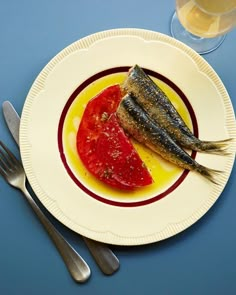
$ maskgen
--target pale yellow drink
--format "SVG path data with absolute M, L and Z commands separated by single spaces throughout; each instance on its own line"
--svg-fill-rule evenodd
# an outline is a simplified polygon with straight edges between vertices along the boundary
M 212 38 L 226 33 L 232 29 L 236 24 L 236 0 L 176 0 L 176 9 L 179 19 L 181 23 L 186 29 L 188 31 L 195 35 L 206 38 Z

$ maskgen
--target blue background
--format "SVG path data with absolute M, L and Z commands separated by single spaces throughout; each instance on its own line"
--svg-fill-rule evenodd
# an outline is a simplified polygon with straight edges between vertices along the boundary
M 108 277 L 101 273 L 80 237 L 63 226 L 52 218 L 53 222 L 90 265 L 92 272 L 90 280 L 84 284 L 76 284 L 69 275 L 57 251 L 19 191 L 13 189 L 0 178 L 0 294 L 5 295 L 28 294 L 32 295 L 45 294 L 105 294 L 137 294 L 186 295 L 236 294 L 236 200 L 233 183 L 236 175 L 235 166 L 226 188 L 217 202 L 203 218 L 190 228 L 176 236 L 164 241 L 145 246 L 133 247 L 112 247 L 121 264 L 119 271 L 112 276 Z M 19 113 L 21 113 L 25 98 L 33 82 L 38 74 L 54 55 L 73 42 L 92 33 L 108 29 L 126 27 L 150 29 L 170 35 L 169 28 L 170 20 L 175 7 L 174 0 L 159 1 L 153 0 L 138 1 L 132 0 L 83 0 L 20 0 L 0 0 L 0 105 L 5 100 L 11 100 Z M 216 51 L 203 56 L 218 73 L 230 95 L 235 109 L 236 103 L 236 57 L 236 29 L 228 34 L 223 44 Z M 1 111 L 0 113 L 0 138 L 19 156 L 17 148 L 7 129 Z

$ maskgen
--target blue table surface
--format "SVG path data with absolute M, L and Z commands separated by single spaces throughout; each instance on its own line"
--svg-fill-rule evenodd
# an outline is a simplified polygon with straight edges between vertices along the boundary
M 27 204 L 22 197 L 20 192 L 10 187 L 0 178 L 0 295 L 31 294 L 94 294 L 137 294 L 186 295 L 236 294 L 236 200 L 233 182 L 236 176 L 235 165 L 226 187 L 218 200 L 207 214 L 187 230 L 169 239 L 149 245 L 132 247 L 111 246 L 121 263 L 119 271 L 112 276 L 105 276 L 98 268 L 80 236 L 69 230 L 52 218 L 52 221 L 74 247 L 81 254 L 91 267 L 92 275 L 86 284 L 76 284 L 69 275 L 62 260 L 51 241 Z M 134 0 L 95 0 L 91 1 L 81 0 L 43 0 L 37 1 L 23 0 L 19 1 L 9 0 L 0 0 L 0 104 L 10 99 L 20 114 L 26 97 L 34 80 L 45 65 L 62 49 L 75 41 L 92 33 L 108 29 L 128 27 L 149 29 L 170 35 L 169 26 L 171 17 L 175 7 L 174 0 L 159 1 L 153 0 L 138 1 Z M 227 35 L 223 44 L 215 51 L 203 56 L 214 69 L 222 80 L 231 98 L 234 109 L 236 105 L 236 29 Z M 0 113 L 0 138 L 19 156 L 18 150 L 6 127 L 1 111 Z

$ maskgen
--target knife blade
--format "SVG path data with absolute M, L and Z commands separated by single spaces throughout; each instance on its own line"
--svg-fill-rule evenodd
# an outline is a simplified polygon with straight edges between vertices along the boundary
M 109 275 L 113 274 L 115 272 L 119 269 L 119 260 L 110 248 L 106 244 L 98 242 L 82 236 L 84 241 L 95 260 L 97 264 L 104 274 Z M 12 135 L 18 146 L 19 146 L 19 135 L 20 121 L 20 117 L 13 106 L 10 101 L 4 101 L 2 106 L 3 112 L 4 117 L 7 125 Z
M 4 117 L 8 127 L 12 135 L 18 146 L 19 146 L 19 134 L 20 118 L 18 114 L 11 103 L 8 101 L 4 101 L 2 106 L 3 110 Z

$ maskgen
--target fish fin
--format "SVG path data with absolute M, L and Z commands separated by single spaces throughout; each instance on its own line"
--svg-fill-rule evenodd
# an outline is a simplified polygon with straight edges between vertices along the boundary
M 226 149 L 228 149 L 231 142 L 234 141 L 234 138 L 230 138 L 228 139 L 216 141 L 202 141 L 202 147 L 203 147 L 202 151 L 209 153 L 221 155 L 228 155 L 231 153 Z
M 199 169 L 198 170 L 199 173 L 213 183 L 218 185 L 217 178 L 222 172 L 222 171 L 209 168 L 208 168 L 204 166 L 200 165 Z

